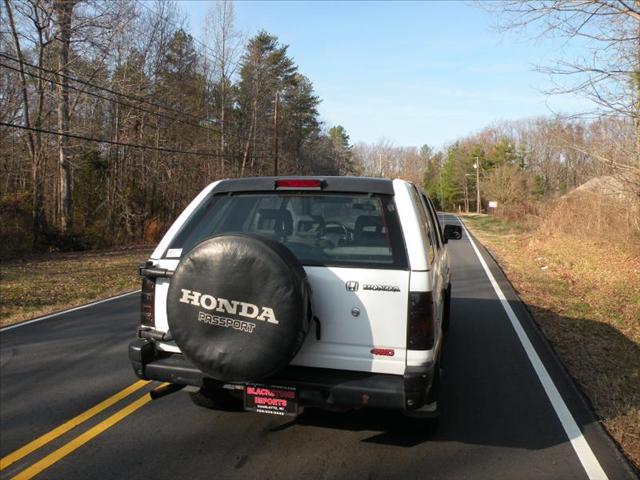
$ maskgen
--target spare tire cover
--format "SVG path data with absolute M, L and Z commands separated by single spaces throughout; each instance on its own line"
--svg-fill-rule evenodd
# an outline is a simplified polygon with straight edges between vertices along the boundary
M 304 269 L 292 252 L 279 242 L 255 235 L 232 234 L 212 237 L 198 244 L 182 258 L 170 282 L 167 300 L 167 314 L 170 331 L 184 355 L 206 374 L 218 380 L 243 382 L 259 380 L 276 372 L 288 364 L 302 345 L 311 323 L 310 296 L 311 292 Z

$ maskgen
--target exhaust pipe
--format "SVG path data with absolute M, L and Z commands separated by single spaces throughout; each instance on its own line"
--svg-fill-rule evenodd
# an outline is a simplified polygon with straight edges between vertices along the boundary
M 149 392 L 149 394 L 152 400 L 156 400 L 163 397 L 179 391 L 186 387 L 183 385 L 175 384 L 167 383 L 169 384 L 164 384 Z

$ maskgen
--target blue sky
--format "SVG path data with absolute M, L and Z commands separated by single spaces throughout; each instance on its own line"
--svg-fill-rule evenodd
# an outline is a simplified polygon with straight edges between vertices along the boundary
M 322 101 L 319 109 L 326 126 L 341 124 L 346 128 L 353 142 L 374 142 L 383 137 L 397 145 L 414 146 L 425 144 L 440 147 L 494 122 L 549 114 L 553 112 L 570 113 L 586 108 L 582 100 L 565 96 L 547 96 L 541 92 L 550 86 L 549 77 L 534 71 L 534 65 L 550 62 L 564 46 L 558 40 L 544 39 L 532 40 L 523 36 L 499 33 L 494 28 L 496 17 L 471 3 L 450 1 L 442 2 L 270 2 L 239 1 L 235 4 L 238 29 L 249 37 L 262 29 L 274 34 L 286 45 L 302 73 L 309 77 Z M 178 4 L 185 13 L 192 35 L 202 39 L 202 20 L 210 2 L 184 1 Z M 569 50 L 561 53 L 572 55 L 577 53 Z

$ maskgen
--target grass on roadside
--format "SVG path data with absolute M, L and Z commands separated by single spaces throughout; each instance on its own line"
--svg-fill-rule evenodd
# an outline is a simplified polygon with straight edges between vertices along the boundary
M 567 234 L 544 234 L 534 228 L 523 228 L 516 223 L 485 215 L 468 215 L 463 217 L 465 224 L 497 258 L 523 301 L 527 304 L 535 320 L 571 374 L 591 401 L 606 428 L 636 465 L 640 467 L 640 255 L 619 243 L 601 243 L 573 237 Z
M 34 255 L 21 260 L 3 260 L 0 266 L 0 326 L 5 326 L 31 318 L 79 305 L 139 288 L 140 282 L 137 272 L 139 261 L 147 259 L 152 250 L 149 246 L 124 249 L 71 253 L 61 253 Z

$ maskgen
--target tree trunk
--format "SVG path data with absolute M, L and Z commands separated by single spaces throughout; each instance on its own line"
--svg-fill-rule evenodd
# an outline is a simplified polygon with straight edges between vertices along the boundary
M 253 114 L 251 136 L 252 134 L 251 146 L 252 144 L 251 155 L 251 174 L 254 175 L 256 174 L 255 166 L 256 152 L 256 142 L 257 120 L 257 97 L 254 102 Z
M 224 178 L 225 172 L 225 107 L 225 80 L 223 75 L 222 79 L 221 92 L 221 100 L 220 123 L 221 127 L 220 150 L 220 165 L 221 177 Z
M 278 176 L 278 127 L 279 103 L 279 93 L 280 92 L 276 91 L 274 105 L 273 129 L 274 137 L 273 141 L 274 143 L 273 174 L 274 176 Z
M 635 76 L 635 97 L 634 122 L 636 138 L 635 149 L 637 173 L 636 184 L 636 194 L 638 199 L 640 199 L 640 179 L 640 22 L 638 22 L 637 33 L 636 55 Z M 636 8 L 640 9 L 640 0 L 635 1 Z
M 465 213 L 469 213 L 469 190 L 466 178 L 466 176 L 465 175 L 464 187 L 464 191 L 463 189 L 464 195 L 464 203 Z
M 57 87 L 57 123 L 59 132 L 63 134 L 69 133 L 70 120 L 69 99 L 68 70 L 71 33 L 71 22 L 75 0 L 58 0 L 55 5 L 58 28 L 58 61 L 59 83 Z M 72 218 L 72 169 L 70 161 L 69 142 L 69 137 L 60 134 L 58 141 L 59 171 L 59 228 L 61 233 L 66 233 L 70 226 Z
M 244 150 L 242 163 L 240 173 L 240 177 L 244 176 L 246 164 L 247 160 L 251 141 L 255 128 L 256 118 L 257 102 L 254 98 L 253 105 L 253 112 L 252 119 L 249 130 Z M 255 150 L 255 144 L 254 147 Z
M 41 149 L 36 147 L 35 132 L 28 131 L 26 135 L 29 154 L 31 158 L 32 206 L 32 239 L 34 244 L 36 244 L 43 229 L 44 221 L 44 217 L 42 173 Z M 24 71 L 23 56 L 20 44 L 19 37 L 15 24 L 11 5 L 8 0 L 4 0 L 6 10 L 9 24 L 14 42 L 14 46 L 19 63 L 23 107 L 24 125 L 30 129 L 31 125 L 27 81 Z

